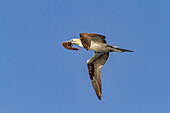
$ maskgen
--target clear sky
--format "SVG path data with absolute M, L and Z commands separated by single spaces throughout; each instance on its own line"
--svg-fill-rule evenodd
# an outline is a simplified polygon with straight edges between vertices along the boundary
M 0 7 L 0 82 L 0 113 L 170 113 L 170 27 L 170 0 L 0 0 Z M 103 96 L 101 101 L 99 101 L 93 89 L 87 69 L 86 61 L 93 56 L 93 51 L 87 51 L 82 48 L 81 51 L 72 51 L 64 49 L 61 43 L 76 37 L 82 32 L 97 33 L 105 35 L 108 43 L 127 49 L 134 50 L 134 53 L 111 53 L 108 60 L 102 69 Z

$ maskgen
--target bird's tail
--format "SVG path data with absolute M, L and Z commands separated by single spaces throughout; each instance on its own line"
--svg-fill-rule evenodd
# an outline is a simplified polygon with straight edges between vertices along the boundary
M 134 52 L 132 50 L 122 49 L 112 45 L 108 45 L 109 49 L 110 47 L 110 52 Z

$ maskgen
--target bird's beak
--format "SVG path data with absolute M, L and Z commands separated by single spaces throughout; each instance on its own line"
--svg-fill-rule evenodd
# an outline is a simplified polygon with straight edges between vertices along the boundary
M 62 42 L 63 47 L 70 50 L 80 50 L 78 48 L 72 47 L 72 45 L 71 41 L 65 41 L 67 42 Z

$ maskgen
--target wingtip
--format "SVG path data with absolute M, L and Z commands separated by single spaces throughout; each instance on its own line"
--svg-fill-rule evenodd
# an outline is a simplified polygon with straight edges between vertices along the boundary
M 98 96 L 98 99 L 101 100 L 101 97 L 103 96 Z
M 101 93 L 100 92 L 97 96 L 100 101 L 102 97 Z

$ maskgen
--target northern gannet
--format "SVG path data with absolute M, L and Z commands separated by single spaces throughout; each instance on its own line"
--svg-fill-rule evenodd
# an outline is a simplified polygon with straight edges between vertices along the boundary
M 79 33 L 80 39 L 73 39 L 70 41 L 72 45 L 73 44 L 74 44 L 86 49 L 88 52 L 88 50 L 92 50 L 96 53 L 95 54 L 91 59 L 87 60 L 87 64 L 88 70 L 92 84 L 97 95 L 100 101 L 101 99 L 102 95 L 102 91 L 101 74 L 101 69 L 106 62 L 109 56 L 109 52 L 132 52 L 134 51 L 119 48 L 113 45 L 111 45 L 107 44 L 105 40 L 105 36 L 97 34 L 91 33 Z M 75 51 L 75 48 L 74 49 Z

